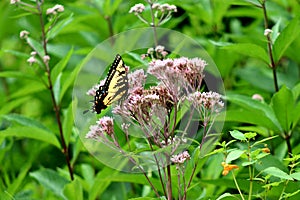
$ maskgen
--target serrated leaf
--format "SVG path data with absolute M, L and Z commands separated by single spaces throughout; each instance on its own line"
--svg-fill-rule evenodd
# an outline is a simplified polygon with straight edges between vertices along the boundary
M 241 157 L 242 154 L 243 156 L 244 152 L 245 151 L 239 150 L 234 150 L 230 152 L 229 153 L 226 158 L 226 163 L 231 163 L 231 161 L 235 160 Z
M 243 133 L 237 130 L 232 130 L 234 131 L 230 131 L 230 135 L 234 138 L 241 141 L 245 141 L 246 139 L 246 138 Z
M 300 21 L 298 18 L 294 18 L 285 28 L 280 34 L 277 38 L 273 46 L 274 52 L 274 59 L 276 63 L 279 61 L 286 50 L 294 40 L 298 37 L 299 37 L 300 29 Z
M 254 132 L 248 132 L 243 135 L 248 139 L 248 140 L 253 138 L 258 134 Z
M 255 44 L 247 43 L 238 43 L 240 44 L 235 44 L 224 46 L 223 45 L 222 49 L 230 50 L 238 53 L 241 54 L 259 59 L 267 63 L 269 62 L 269 58 L 267 53 L 266 50 L 259 46 Z
M 300 181 L 300 172 L 298 172 L 290 174 L 291 177 L 299 181 Z
M 55 194 L 63 199 L 68 199 L 64 196 L 63 191 L 64 187 L 70 182 L 65 178 L 61 176 L 55 171 L 51 169 L 40 169 L 40 170 L 33 172 L 32 171 L 29 175 L 34 178 L 43 186 L 47 189 L 51 191 Z
M 263 170 L 264 172 L 265 173 L 269 175 L 277 177 L 281 179 L 288 180 L 293 180 L 293 178 L 289 175 L 283 171 L 276 167 L 269 167 Z
M 294 100 L 292 91 L 285 86 L 283 86 L 278 92 L 274 94 L 271 101 L 271 105 L 278 120 L 283 130 L 287 132 L 290 130 L 291 126 L 291 124 L 293 121 L 292 116 L 293 118 L 294 104 Z
M 60 149 L 61 147 L 59 142 L 55 135 L 55 134 L 37 127 L 27 127 L 21 126 L 23 127 L 13 127 L 0 131 L 0 137 L 13 137 L 11 136 L 18 137 L 22 137 L 39 140 L 53 145 Z

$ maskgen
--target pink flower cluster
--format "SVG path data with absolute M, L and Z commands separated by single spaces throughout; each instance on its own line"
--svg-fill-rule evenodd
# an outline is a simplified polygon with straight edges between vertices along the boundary
M 202 111 L 205 110 L 210 111 L 216 113 L 220 112 L 223 107 L 224 107 L 224 103 L 221 100 L 221 95 L 215 92 L 210 91 L 208 92 L 200 92 L 196 91 L 188 96 L 187 99 L 189 101 L 197 108 Z
M 130 13 L 135 13 L 133 14 L 137 15 L 141 13 L 145 10 L 145 6 L 141 3 L 137 4 L 136 4 L 132 7 L 131 8 L 129 12 Z
M 63 12 L 64 11 L 64 7 L 62 5 L 56 4 L 54 7 L 47 9 L 46 14 L 48 15 L 52 15 L 50 14 L 55 15 L 58 14 L 56 13 Z
M 162 12 L 168 11 L 171 12 L 177 12 L 177 7 L 175 5 L 171 5 L 167 3 L 164 4 L 154 3 L 152 6 L 153 9 L 160 10 Z
M 105 116 L 101 118 L 96 122 L 96 125 L 94 125 L 90 126 L 90 131 L 86 134 L 86 138 L 89 138 L 94 139 L 103 138 L 104 134 L 106 134 L 110 136 L 114 133 L 113 124 L 113 119 L 110 117 Z
M 207 63 L 203 60 L 199 58 L 195 58 L 189 59 L 185 57 L 180 58 L 160 60 L 153 60 L 149 65 L 148 73 L 153 75 L 161 81 L 168 89 L 174 96 L 173 98 L 179 97 L 180 91 L 182 91 L 182 88 L 187 91 L 199 89 L 201 85 L 202 79 L 204 78 L 203 71 Z
M 183 152 L 176 155 L 172 155 L 171 160 L 173 163 L 178 164 L 183 164 L 185 161 L 190 159 L 190 156 L 188 152 L 186 151 Z

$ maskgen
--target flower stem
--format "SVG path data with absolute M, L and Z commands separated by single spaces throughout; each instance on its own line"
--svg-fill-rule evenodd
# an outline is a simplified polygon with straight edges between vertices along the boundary
M 150 25 L 153 29 L 154 37 L 154 39 L 155 47 L 159 46 L 158 45 L 158 41 L 156 29 L 155 18 L 154 13 L 152 7 L 153 3 L 150 1 L 148 1 L 150 5 L 150 10 L 151 14 L 152 22 Z
M 233 179 L 237 188 L 242 199 L 243 200 L 245 200 L 240 189 L 236 179 L 234 173 L 232 172 Z
M 271 68 L 273 73 L 273 77 L 275 90 L 277 93 L 279 90 L 277 76 L 276 69 L 276 65 L 273 57 L 272 46 L 272 42 L 271 38 L 269 34 L 267 34 L 268 48 L 268 53 L 270 61 L 271 62 L 270 65 Z M 264 28 L 267 29 L 268 29 L 268 20 L 266 8 L 266 4 L 265 6 L 266 1 L 264 0 L 263 0 L 261 4 L 262 6 L 264 18 Z
M 44 62 L 46 68 L 46 72 L 48 81 L 48 89 L 50 90 L 51 98 L 55 113 L 60 135 L 62 147 L 63 147 L 63 152 L 65 156 L 71 180 L 74 180 L 73 171 L 71 166 L 69 154 L 67 145 L 66 144 L 64 137 L 62 126 L 60 115 L 60 108 L 55 99 L 55 98 L 52 81 L 51 78 L 51 71 L 48 62 Z M 42 1 L 36 0 L 36 2 L 39 18 L 40 24 L 42 31 L 42 39 L 44 55 L 48 55 L 47 48 L 47 41 L 46 36 L 45 27 L 43 19 L 42 11 L 41 4 L 42 6 Z M 44 59 L 42 58 L 41 58 L 42 60 Z

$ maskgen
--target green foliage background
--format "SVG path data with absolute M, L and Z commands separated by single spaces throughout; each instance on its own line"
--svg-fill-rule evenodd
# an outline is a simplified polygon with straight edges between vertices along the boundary
M 58 96 L 62 110 L 62 118 L 66 141 L 70 145 L 71 163 L 74 167 L 75 181 L 70 181 L 60 141 L 50 95 L 46 87 L 40 83 L 38 78 L 26 61 L 29 57 L 31 50 L 25 42 L 18 37 L 21 30 L 29 30 L 31 36 L 40 36 L 40 26 L 37 18 L 18 9 L 7 0 L 0 2 L 0 115 L 0 199 L 121 199 L 154 197 L 154 193 L 149 188 L 146 181 L 142 175 L 121 173 L 105 166 L 91 156 L 83 147 L 73 123 L 72 106 L 72 88 L 80 63 L 95 46 L 114 34 L 135 28 L 146 26 L 132 14 L 128 14 L 129 8 L 140 1 L 104 0 L 92 0 L 46 1 L 44 9 L 60 4 L 65 6 L 61 27 L 53 33 L 53 37 L 49 42 L 50 66 L 56 66 L 55 82 L 60 75 L 60 82 Z M 267 0 L 269 28 L 273 28 L 273 39 L 280 32 L 274 45 L 274 56 L 278 66 L 277 70 L 280 92 L 275 91 L 273 82 L 272 71 L 268 66 L 267 41 L 264 34 L 263 11 L 255 6 L 257 0 L 182 0 L 163 2 L 177 5 L 178 11 L 163 27 L 178 31 L 191 37 L 200 43 L 214 60 L 222 76 L 226 89 L 228 105 L 227 116 L 222 140 L 227 141 L 232 140 L 227 131 L 234 129 L 257 132 L 260 139 L 276 135 L 281 135 L 268 144 L 273 154 L 263 160 L 267 166 L 275 166 L 287 172 L 287 165 L 283 160 L 289 153 L 284 135 L 290 135 L 290 146 L 294 155 L 300 152 L 299 124 L 300 112 L 299 100 L 300 90 L 299 74 L 300 58 L 299 54 L 300 48 L 300 4 L 299 0 Z M 234 183 L 230 177 L 221 177 L 223 156 L 218 154 L 201 160 L 193 186 L 189 192 L 189 199 L 215 199 L 222 194 L 228 192 L 237 193 Z M 242 190 L 247 190 L 247 170 L 241 169 L 237 177 L 242 186 Z M 299 182 L 289 182 L 288 193 L 299 190 Z M 280 189 L 274 187 L 268 199 L 277 199 Z M 263 104 L 251 99 L 252 94 L 260 94 L 264 99 Z M 261 190 L 260 184 L 255 184 L 254 193 L 259 194 Z M 245 148 L 242 143 L 235 148 Z M 297 194 L 290 199 L 299 199 Z

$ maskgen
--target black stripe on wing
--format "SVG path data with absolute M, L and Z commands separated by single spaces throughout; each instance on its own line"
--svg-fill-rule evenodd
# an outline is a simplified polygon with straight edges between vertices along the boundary
M 104 85 L 99 87 L 99 88 L 96 92 L 96 94 L 94 100 L 94 104 L 92 109 L 98 114 L 109 105 L 115 101 L 116 101 L 123 98 L 123 97 L 127 95 L 128 87 L 128 79 L 126 69 L 123 61 L 120 55 L 118 54 L 117 54 L 114 61 L 111 66 L 109 71 Z

